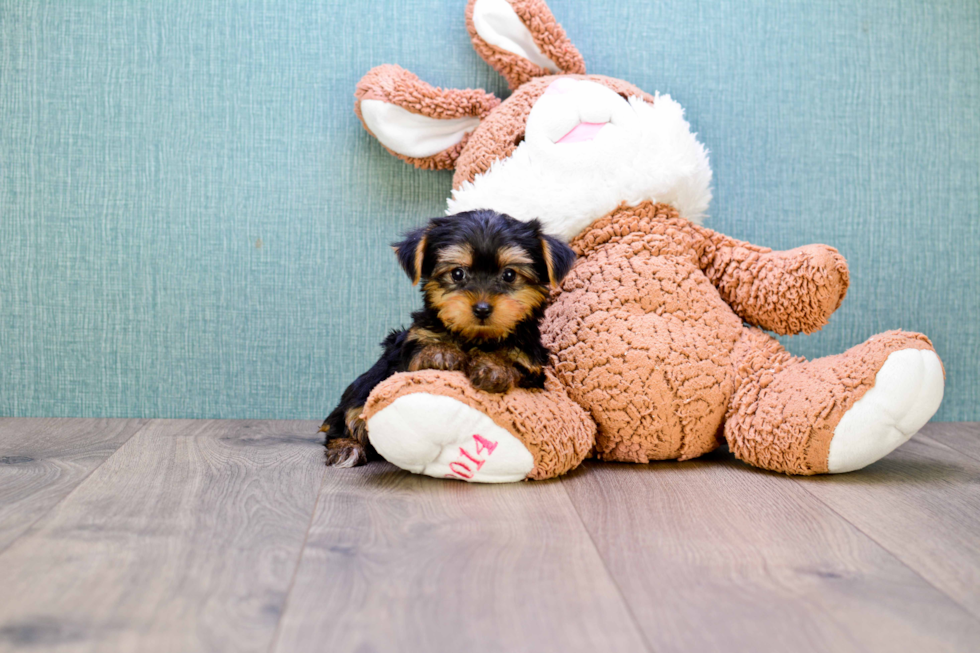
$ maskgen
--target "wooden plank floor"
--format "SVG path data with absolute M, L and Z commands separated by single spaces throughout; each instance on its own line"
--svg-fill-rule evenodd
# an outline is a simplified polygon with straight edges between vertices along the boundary
M 863 472 L 834 477 L 794 478 L 749 469 L 722 452 L 692 462 L 637 465 L 590 463 L 559 481 L 481 487 L 414 476 L 380 463 L 348 471 L 323 468 L 315 422 L 39 420 L 0 418 L 0 651 L 332 651 L 968 651 L 980 651 L 980 423 L 930 424 L 913 441 Z
M 50 419 L 20 420 L 0 417 L 0 552 L 4 549 L 49 510 L 66 496 L 136 432 L 145 422 L 140 420 L 70 419 Z

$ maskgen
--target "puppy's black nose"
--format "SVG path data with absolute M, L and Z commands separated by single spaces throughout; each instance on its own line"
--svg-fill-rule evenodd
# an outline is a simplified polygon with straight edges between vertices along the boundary
M 482 320 L 488 318 L 491 314 L 493 310 L 492 305 L 486 302 L 477 302 L 472 308 L 472 312 L 477 318 Z

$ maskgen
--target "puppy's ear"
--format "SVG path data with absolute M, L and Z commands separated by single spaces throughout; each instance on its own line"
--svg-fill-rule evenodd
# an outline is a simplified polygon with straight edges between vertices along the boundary
M 402 241 L 394 244 L 393 248 L 401 266 L 412 281 L 412 285 L 417 285 L 421 279 L 423 262 L 425 253 L 428 227 L 423 227 L 407 233 Z
M 551 286 L 557 288 L 574 264 L 576 256 L 573 250 L 565 243 L 553 237 L 546 235 L 540 235 L 543 256 L 546 264 Z

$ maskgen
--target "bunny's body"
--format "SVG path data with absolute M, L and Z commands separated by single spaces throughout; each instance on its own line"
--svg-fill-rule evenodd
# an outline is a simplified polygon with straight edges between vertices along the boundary
M 396 375 L 376 388 L 364 410 L 371 442 L 391 462 L 417 473 L 490 482 L 552 477 L 568 471 L 591 453 L 605 459 L 636 462 L 697 457 L 727 442 L 737 457 L 762 468 L 796 474 L 852 471 L 875 461 L 909 438 L 937 411 L 943 389 L 943 368 L 928 339 L 920 334 L 889 331 L 841 354 L 809 362 L 789 355 L 763 328 L 783 335 L 819 330 L 842 302 L 849 282 L 845 260 L 832 248 L 818 244 L 780 252 L 734 240 L 698 225 L 710 201 L 711 172 L 705 150 L 690 131 L 679 105 L 667 96 L 652 96 L 624 81 L 586 74 L 580 57 L 541 0 L 469 0 L 467 22 L 476 50 L 506 77 L 515 91 L 504 103 L 482 91 L 437 90 L 395 65 L 376 67 L 357 86 L 357 110 L 367 128 L 395 155 L 423 168 L 455 168 L 450 213 L 487 207 L 523 220 L 539 219 L 548 233 L 568 241 L 580 258 L 548 310 L 541 328 L 555 363 L 544 390 L 514 390 L 500 397 L 476 392 L 456 373 L 430 371 Z

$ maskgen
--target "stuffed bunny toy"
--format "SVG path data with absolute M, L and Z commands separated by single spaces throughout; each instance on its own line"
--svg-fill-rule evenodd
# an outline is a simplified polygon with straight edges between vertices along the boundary
M 476 391 L 460 372 L 429 370 L 394 375 L 375 389 L 363 411 L 371 443 L 385 459 L 410 472 L 477 482 L 505 482 L 556 477 L 576 467 L 587 457 L 626 462 L 695 458 L 726 444 L 738 459 L 756 467 L 796 475 L 849 472 L 875 462 L 909 439 L 937 411 L 944 391 L 944 369 L 927 336 L 897 330 L 880 334 L 844 353 L 810 361 L 790 355 L 767 331 L 779 334 L 811 333 L 823 327 L 844 298 L 849 280 L 845 259 L 832 247 L 812 244 L 781 252 L 742 242 L 700 226 L 711 199 L 711 171 L 706 151 L 691 131 L 680 106 L 667 95 L 651 95 L 623 80 L 587 74 L 582 58 L 542 0 L 468 0 L 465 22 L 477 53 L 508 80 L 512 93 L 504 102 L 484 91 L 434 88 L 395 64 L 375 67 L 357 84 L 355 109 L 365 128 L 392 154 L 422 169 L 455 169 L 447 213 L 488 208 L 524 221 L 539 219 L 546 232 L 569 243 L 579 258 L 552 298 L 541 327 L 552 358 L 544 390 L 515 389 L 501 395 Z

